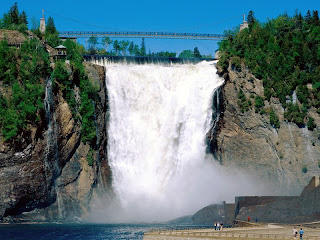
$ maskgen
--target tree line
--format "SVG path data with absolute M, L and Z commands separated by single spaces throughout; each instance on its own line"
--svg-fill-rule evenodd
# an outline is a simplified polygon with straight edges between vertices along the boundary
M 146 51 L 146 46 L 144 38 L 142 38 L 141 45 L 136 44 L 134 41 L 122 40 L 113 40 L 109 37 L 103 37 L 99 43 L 99 38 L 92 36 L 87 40 L 88 46 L 85 54 L 95 55 L 94 54 L 104 55 L 127 56 L 141 56 L 164 57 L 178 57 L 176 52 L 163 51 L 157 52 Z M 212 58 L 212 55 L 201 55 L 200 51 L 199 51 L 198 47 L 195 47 L 194 50 L 183 50 L 179 55 L 180 58 L 193 58 L 191 57 L 200 58 Z M 104 47 L 99 49 L 98 45 L 102 45 Z

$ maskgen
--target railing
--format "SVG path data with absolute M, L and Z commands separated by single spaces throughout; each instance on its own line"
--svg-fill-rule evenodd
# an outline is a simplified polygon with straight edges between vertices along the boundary
M 136 38 L 163 38 L 180 39 L 184 39 L 207 40 L 220 40 L 227 39 L 226 35 L 220 34 L 214 34 L 192 33 L 185 33 L 163 32 L 135 32 L 131 31 L 125 32 L 107 32 L 87 31 L 62 31 L 58 33 L 60 37 L 68 38 L 69 37 L 77 38 L 82 37 L 92 37 L 90 36 L 103 37 L 107 36 L 109 37 L 113 37 Z

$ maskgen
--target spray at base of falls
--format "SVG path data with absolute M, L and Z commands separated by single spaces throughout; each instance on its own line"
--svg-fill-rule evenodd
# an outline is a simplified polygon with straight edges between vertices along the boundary
M 112 171 L 113 187 L 115 194 L 115 201 L 111 203 L 103 200 L 92 204 L 92 216 L 94 221 L 120 222 L 163 221 L 191 214 L 207 205 L 224 200 L 232 201 L 235 194 L 248 193 L 254 184 L 246 184 L 247 179 L 237 172 L 229 169 L 225 169 L 215 162 L 212 156 L 206 154 L 205 136 L 212 126 L 212 105 L 214 93 L 223 83 L 223 79 L 218 76 L 213 62 L 203 62 L 195 65 L 175 64 L 170 66 L 156 65 L 133 65 L 106 63 L 106 82 L 108 93 L 110 112 L 110 116 L 108 128 L 108 159 Z

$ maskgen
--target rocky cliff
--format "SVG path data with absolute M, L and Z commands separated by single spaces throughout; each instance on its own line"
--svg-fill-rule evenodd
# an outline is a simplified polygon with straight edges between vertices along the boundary
M 108 189 L 110 182 L 110 171 L 106 157 L 106 146 L 107 138 L 106 134 L 107 108 L 107 94 L 105 84 L 104 68 L 87 63 L 85 65 L 88 76 L 95 86 L 99 86 L 99 103 L 95 107 L 97 142 L 97 147 L 93 153 L 93 162 L 91 167 L 88 163 L 87 159 L 90 148 L 81 141 L 81 126 L 73 117 L 69 106 L 60 91 L 56 93 L 52 93 L 52 83 L 47 80 L 45 105 L 46 113 L 41 124 L 31 130 L 30 143 L 25 146 L 13 146 L 6 143 L 1 143 L 0 150 L 0 198 L 0 215 L 4 221 L 35 220 L 43 221 L 58 220 L 76 220 L 84 218 L 88 212 L 89 203 L 98 183 Z M 79 95 L 79 89 L 75 85 L 74 93 Z
M 229 65 L 228 72 L 223 72 L 218 68 L 218 73 L 222 75 L 226 80 L 221 89 L 221 99 L 223 104 L 220 106 L 221 114 L 215 130 L 210 132 L 209 141 L 210 150 L 222 165 L 234 167 L 245 170 L 248 174 L 259 177 L 275 189 L 281 189 L 283 193 L 297 195 L 308 182 L 311 176 L 320 174 L 319 164 L 320 160 L 320 117 L 314 109 L 309 110 L 309 114 L 315 119 L 317 126 L 313 131 L 308 130 L 306 126 L 300 127 L 293 123 L 287 122 L 283 117 L 284 110 L 277 99 L 271 98 L 270 102 L 264 101 L 266 114 L 256 113 L 254 105 L 254 97 L 259 95 L 264 98 L 264 90 L 262 81 L 258 79 L 243 65 L 241 69 L 237 69 L 233 66 Z M 238 103 L 240 89 L 243 92 L 247 99 L 251 99 L 252 104 L 247 111 L 242 111 Z M 268 113 L 272 107 L 275 111 L 280 121 L 280 128 L 273 127 L 270 123 L 270 118 Z

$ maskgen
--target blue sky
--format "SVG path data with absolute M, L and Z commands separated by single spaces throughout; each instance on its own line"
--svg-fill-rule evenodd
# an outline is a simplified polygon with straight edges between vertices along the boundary
M 285 12 L 292 16 L 297 8 L 304 15 L 308 9 L 313 10 L 320 10 L 319 0 L 275 0 L 261 1 L 257 0 L 239 1 L 232 0 L 224 1 L 202 0 L 93 0 L 50 0 L 0 0 L 0 16 L 7 12 L 14 2 L 18 1 L 19 11 L 25 10 L 31 23 L 32 18 L 39 20 L 41 16 L 42 9 L 45 9 L 45 17 L 53 16 L 57 29 L 61 31 L 70 30 L 87 30 L 98 31 L 119 30 L 142 31 L 161 31 L 184 32 L 209 33 L 221 33 L 225 30 L 231 29 L 242 22 L 242 14 L 253 10 L 256 18 L 260 21 L 264 21 L 268 18 L 274 18 Z M 162 51 L 167 50 L 175 52 L 179 52 L 185 49 L 192 49 L 197 45 L 202 53 L 208 54 L 214 52 L 217 48 L 217 41 L 209 41 L 145 39 L 147 48 L 153 51 Z M 135 42 L 140 44 L 142 39 L 136 39 Z

